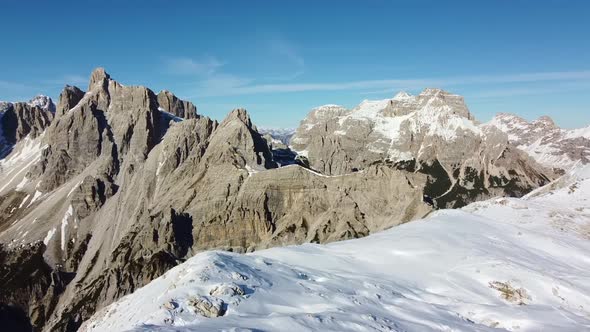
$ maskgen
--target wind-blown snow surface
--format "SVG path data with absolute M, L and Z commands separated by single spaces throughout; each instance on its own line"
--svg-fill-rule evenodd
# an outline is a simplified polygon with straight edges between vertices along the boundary
M 101 311 L 83 326 L 82 330 L 101 331 L 193 331 L 306 331 L 491 331 L 495 328 L 513 331 L 590 331 L 590 168 L 586 168 L 522 198 L 501 198 L 472 204 L 461 210 L 442 210 L 426 219 L 412 222 L 365 238 L 324 245 L 311 244 L 270 249 L 246 255 L 223 252 L 207 252 L 199 254 L 149 284 Z M 195 313 L 190 301 L 201 298 L 219 304 L 224 301 L 227 311 L 223 317 L 207 318 Z

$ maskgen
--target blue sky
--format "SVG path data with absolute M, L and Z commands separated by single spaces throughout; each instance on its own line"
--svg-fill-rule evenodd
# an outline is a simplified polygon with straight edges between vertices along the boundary
M 40 92 L 56 98 L 65 83 L 86 88 L 89 74 L 94 67 L 103 66 L 117 80 L 126 85 L 145 85 L 156 91 L 167 89 L 195 103 L 200 113 L 221 120 L 232 108 L 246 107 L 257 125 L 271 127 L 294 127 L 313 106 L 334 103 L 352 107 L 364 99 L 389 98 L 401 89 L 417 94 L 425 87 L 438 87 L 464 95 L 472 113 L 481 121 L 488 121 L 496 112 L 514 112 L 528 119 L 550 114 L 563 127 L 578 127 L 590 124 L 590 1 L 384 1 L 209 1 L 76 1 L 25 1 L 1 0 L 0 9 L 2 16 L 0 67 L 0 100 L 25 100 Z

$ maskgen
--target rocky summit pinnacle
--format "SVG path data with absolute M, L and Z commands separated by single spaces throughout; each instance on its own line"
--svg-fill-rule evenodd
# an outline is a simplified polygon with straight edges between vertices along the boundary
M 93 87 L 97 85 L 104 85 L 110 78 L 109 74 L 107 74 L 104 68 L 100 67 L 97 68 L 92 71 L 89 84 L 88 90 L 92 90 Z
M 269 247 L 309 242 L 320 243 L 362 237 L 429 214 L 435 208 L 462 206 L 473 201 L 499 195 L 520 196 L 550 181 L 555 176 L 509 142 L 508 135 L 493 126 L 480 125 L 473 119 L 462 97 L 431 88 L 416 96 L 402 93 L 391 99 L 363 102 L 351 110 L 334 104 L 313 108 L 289 142 L 292 148 L 260 134 L 245 109 L 233 109 L 221 123 L 196 113 L 196 107 L 165 90 L 157 94 L 143 86 L 123 86 L 109 76 L 103 68 L 93 70 L 87 92 L 67 85 L 61 93 L 56 114 L 26 103 L 2 104 L 3 135 L 17 139 L 7 140 L 8 155 L 0 161 L 0 276 L 0 295 L 0 304 L 8 303 L 22 312 L 36 331 L 74 331 L 98 309 L 139 288 L 199 251 L 214 249 L 248 252 Z
M 76 106 L 84 96 L 84 92 L 77 87 L 73 86 L 66 85 L 60 95 L 58 105 L 56 109 L 56 118 L 64 114 L 72 108 Z
M 198 117 L 197 112 L 197 108 L 190 102 L 179 99 L 174 94 L 167 90 L 162 90 L 157 96 L 158 101 L 159 105 L 163 110 L 176 116 L 182 118 L 189 119 Z

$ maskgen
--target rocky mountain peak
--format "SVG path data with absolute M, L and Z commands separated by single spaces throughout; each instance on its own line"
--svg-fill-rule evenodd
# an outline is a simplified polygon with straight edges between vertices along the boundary
M 59 96 L 59 100 L 56 112 L 56 118 L 62 115 L 77 105 L 81 100 L 84 96 L 84 92 L 78 88 L 74 86 L 66 85 Z
M 551 129 L 557 128 L 557 126 L 554 121 L 551 117 L 545 115 L 538 118 L 537 120 L 533 121 L 533 124 L 543 127 Z
M 449 93 L 439 88 L 426 88 L 419 94 L 422 96 L 435 96 L 441 94 L 449 94 Z
M 252 127 L 252 123 L 249 115 L 246 109 L 242 108 L 238 108 L 233 110 L 232 110 L 223 121 L 222 124 L 232 121 L 238 120 L 245 124 L 248 127 Z
M 502 112 L 498 112 L 494 118 L 499 120 L 500 121 L 506 121 L 515 120 L 521 122 L 526 122 L 525 118 L 524 120 L 523 118 L 511 113 Z
M 43 95 L 37 95 L 28 102 L 29 105 L 33 107 L 38 107 L 45 111 L 49 111 L 50 112 L 55 113 L 56 109 L 56 107 L 51 98 L 47 96 Z
M 340 116 L 351 112 L 344 107 L 340 105 L 330 104 L 326 104 L 328 105 L 324 105 L 317 107 L 313 108 L 304 121 L 308 120 L 308 119 L 312 121 L 325 119 L 329 119 Z
M 189 119 L 198 117 L 197 113 L 197 109 L 195 105 L 188 101 L 181 100 L 168 90 L 163 90 L 158 93 L 157 98 L 159 106 L 165 111 L 178 117 L 185 119 Z
M 590 163 L 590 137 L 585 137 L 586 130 L 582 129 L 572 129 L 570 130 L 562 129 L 548 116 L 542 116 L 536 120 L 530 122 L 518 116 L 507 113 L 499 113 L 487 124 L 495 127 L 507 134 L 510 142 L 526 152 L 533 157 L 536 161 L 545 166 L 553 169 L 566 170 L 580 162 L 584 164 Z
M 393 100 L 407 100 L 413 97 L 412 96 L 412 95 L 404 91 L 400 91 L 394 96 Z
M 216 152 L 207 155 L 209 162 L 214 164 L 231 162 L 239 167 L 246 167 L 259 170 L 273 168 L 277 166 L 273 159 L 272 154 L 265 139 L 261 135 L 253 124 L 247 111 L 242 108 L 237 108 L 230 112 L 226 118 L 221 123 L 212 137 L 209 145 L 209 149 Z
M 94 69 L 91 74 L 90 79 L 88 90 L 92 90 L 92 88 L 98 85 L 104 87 L 108 84 L 108 80 L 110 79 L 110 75 L 106 72 L 104 68 L 100 67 Z

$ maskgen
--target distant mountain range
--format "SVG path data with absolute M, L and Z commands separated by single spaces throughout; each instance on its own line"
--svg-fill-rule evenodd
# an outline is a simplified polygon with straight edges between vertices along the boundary
M 559 128 L 550 117 L 544 116 L 532 122 L 528 122 L 522 118 L 512 114 L 500 113 L 488 123 L 507 133 L 510 141 L 531 156 L 538 162 L 544 166 L 556 169 L 569 169 L 578 163 L 587 165 L 590 161 L 590 126 L 584 128 L 567 130 Z
M 261 134 L 265 135 L 267 134 L 269 135 L 274 139 L 280 142 L 285 145 L 289 145 L 291 139 L 294 134 L 296 129 L 292 128 L 267 128 L 259 127 L 258 130 Z

